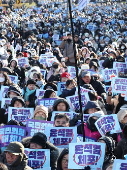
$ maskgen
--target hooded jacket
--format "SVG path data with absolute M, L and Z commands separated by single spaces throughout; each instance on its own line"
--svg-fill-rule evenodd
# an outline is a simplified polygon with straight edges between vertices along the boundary
M 50 164 L 51 170 L 56 170 L 56 166 L 58 155 L 59 157 L 59 152 L 57 148 L 51 143 L 47 141 L 46 144 L 46 148 L 44 149 L 50 149 Z M 32 137 L 28 137 L 24 138 L 21 142 L 24 146 L 26 148 L 30 148 L 30 144 Z
M 19 155 L 19 158 L 14 162 L 10 165 L 8 165 L 6 160 L 5 153 L 4 153 L 0 155 L 0 162 L 4 163 L 8 168 L 8 170 L 32 170 L 32 168 L 27 165 L 28 161 L 26 160 L 28 159 L 25 154 Z

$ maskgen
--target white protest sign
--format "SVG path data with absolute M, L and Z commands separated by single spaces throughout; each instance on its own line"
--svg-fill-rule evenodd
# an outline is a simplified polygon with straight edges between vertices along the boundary
M 70 143 L 69 146 L 69 158 L 68 169 L 74 169 L 72 168 L 79 169 L 84 169 L 84 167 L 90 166 L 91 170 L 101 170 L 102 168 L 103 163 L 105 154 L 105 143 L 93 142 L 81 142 L 77 143 Z
M 113 167 L 112 170 L 127 170 L 127 160 L 118 159 L 114 159 Z
M 116 133 L 120 133 L 121 132 L 121 128 L 119 123 L 118 120 L 117 116 L 116 114 L 112 114 L 110 115 L 106 115 L 102 117 L 99 118 L 95 123 L 96 126 L 99 132 L 102 136 L 105 136 L 107 132 L 110 132 L 110 134 Z
M 71 79 L 75 78 L 76 76 L 76 71 L 75 67 L 71 66 L 67 66 L 69 67 L 67 68 L 68 70 L 69 75 L 70 74 Z
M 12 98 L 2 98 L 1 104 L 1 108 L 5 108 L 5 107 L 10 105 L 11 103 Z
M 72 111 L 79 110 L 80 106 L 79 105 L 79 96 L 78 95 L 75 95 L 67 97 L 66 98 L 69 104 Z M 90 99 L 89 98 L 88 92 L 87 92 L 81 95 L 81 97 L 82 108 L 84 111 L 85 106 Z
M 23 57 L 18 59 L 18 64 L 20 67 L 24 67 L 25 65 L 29 65 L 28 58 L 27 57 Z
M 59 82 L 57 83 L 58 91 L 58 97 L 66 87 L 66 85 L 65 87 L 66 82 Z
M 73 143 L 77 142 L 77 127 L 45 127 L 45 133 L 49 141 L 54 145 L 60 148 L 63 147 L 61 148 L 67 147 L 67 146 L 69 143 Z
M 36 94 L 37 98 L 42 98 L 43 97 L 46 90 L 40 89 L 36 89 Z
M 45 128 L 46 127 L 53 127 L 53 123 L 55 123 L 53 121 L 39 120 L 32 119 L 28 119 L 26 122 L 26 128 L 28 133 L 27 136 L 32 136 L 36 133 L 39 132 L 43 132 L 44 134 Z
M 19 83 L 18 82 L 18 76 L 8 75 L 10 80 L 15 84 Z
M 50 167 L 50 150 L 48 149 L 31 149 L 25 148 L 25 149 L 24 151 L 28 158 L 28 166 L 29 166 L 33 169 L 42 170 L 44 167 L 44 170 L 47 166 L 47 168 Z
M 120 72 L 123 73 L 124 72 L 124 68 L 125 70 L 127 67 L 127 63 L 121 62 L 113 62 L 113 69 L 117 69 L 118 73 Z
M 53 111 L 52 114 L 51 121 L 55 121 L 54 120 L 55 115 L 60 114 L 65 114 L 71 119 L 78 113 L 72 112 L 67 112 L 57 111 Z
M 26 120 L 31 119 L 33 118 L 34 110 L 34 108 L 23 108 L 9 107 L 8 112 L 8 121 L 12 120 L 10 119 L 16 120 L 23 123 L 24 124 L 26 124 Z
M 54 106 L 53 105 L 55 100 L 57 100 L 57 98 L 43 98 L 41 99 L 37 99 L 37 103 L 38 105 L 42 105 L 46 107 Z
M 119 93 L 126 94 L 127 88 L 127 79 L 125 78 L 120 78 L 114 77 L 112 80 L 111 84 L 113 92 L 115 93 Z
M 10 86 L 1 86 L 0 95 L 0 101 L 2 101 L 2 98 L 6 97 L 9 87 Z
M 87 92 L 93 91 L 88 89 L 87 89 L 80 86 L 80 94 L 89 93 Z M 75 95 L 78 95 L 78 87 L 76 87 Z

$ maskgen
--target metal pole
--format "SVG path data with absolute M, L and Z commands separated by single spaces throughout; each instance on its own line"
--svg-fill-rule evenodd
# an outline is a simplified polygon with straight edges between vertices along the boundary
M 82 127 L 83 129 L 82 128 L 83 132 L 83 141 L 85 141 L 84 126 L 83 119 L 82 108 L 81 95 L 80 90 L 79 79 L 78 70 L 79 72 L 78 68 L 76 55 L 76 51 L 74 39 L 74 30 L 72 17 L 71 4 L 71 0 L 68 0 L 69 13 L 70 15 L 71 29 L 72 33 L 73 43 L 74 54 L 75 62 L 76 76 L 77 80 L 78 92 L 79 99 L 80 113 L 82 116 L 81 120 L 83 125 Z

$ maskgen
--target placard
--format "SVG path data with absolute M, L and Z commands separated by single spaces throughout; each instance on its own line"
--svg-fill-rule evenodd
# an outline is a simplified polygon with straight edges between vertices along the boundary
M 67 83 L 65 82 L 58 82 L 57 84 L 58 92 L 58 96 L 62 94 L 63 90 L 66 88 L 65 84 Z
M 4 125 L 6 126 L 1 126 L 0 129 L 0 147 L 4 147 L 6 146 L 11 142 L 19 141 L 19 143 L 22 139 L 23 138 L 26 136 L 26 128 L 22 126 L 10 125 Z
M 37 105 L 42 105 L 46 107 L 54 106 L 53 105 L 55 100 L 59 99 L 57 98 L 43 98 L 41 99 L 37 99 Z
M 66 112 L 62 111 L 53 111 L 52 114 L 51 121 L 55 121 L 54 120 L 55 115 L 60 114 L 66 114 L 70 119 L 74 119 L 73 118 L 77 113 L 70 111 L 72 112 L 68 112 L 64 111 Z
M 31 119 L 33 118 L 34 110 L 34 108 L 23 108 L 9 107 L 8 112 L 8 121 L 12 120 L 10 119 L 16 120 L 23 123 L 24 124 L 26 124 L 26 120 Z
M 69 158 L 68 169 L 84 169 L 84 167 L 90 166 L 91 170 L 102 170 L 102 166 L 104 161 L 105 149 L 105 143 L 95 142 L 80 142 L 78 143 L 70 143 L 69 146 Z
M 46 127 L 45 129 L 45 133 L 49 141 L 54 145 L 60 148 L 62 148 L 67 147 L 69 143 L 72 143 L 77 142 L 77 127 Z
M 127 63 L 121 62 L 113 62 L 113 69 L 117 69 L 118 73 L 120 73 L 118 72 L 124 73 L 124 69 L 126 69 L 127 67 Z
M 35 133 L 39 132 L 43 132 L 44 134 L 45 128 L 46 127 L 53 127 L 54 122 L 52 121 L 38 120 L 32 119 L 28 119 L 26 122 L 26 129 L 28 134 L 26 135 L 29 136 L 33 136 Z
M 111 81 L 111 75 L 117 76 L 118 75 L 118 71 L 115 69 L 103 69 L 102 71 L 102 75 L 105 82 L 107 82 Z
M 11 83 L 18 84 L 18 80 L 19 82 L 18 77 L 19 76 L 8 75 L 9 79 L 13 82 Z
M 25 151 L 25 153 L 28 158 L 28 167 L 29 165 L 32 169 L 43 170 L 41 169 L 48 167 L 46 168 L 50 167 L 50 150 L 48 149 L 31 149 L 25 148 L 24 153 Z
M 43 97 L 46 90 L 40 89 L 36 89 L 36 94 L 37 98 L 42 98 Z
M 11 103 L 12 98 L 2 98 L 1 104 L 1 108 L 6 108 L 7 105 L 8 107 Z
M 26 57 L 21 57 L 23 58 L 18 58 L 18 64 L 20 67 L 24 67 L 25 65 L 29 65 L 28 58 Z
M 119 123 L 118 120 L 117 116 L 116 114 L 112 114 L 110 115 L 106 115 L 102 117 L 99 118 L 95 123 L 96 126 L 99 132 L 102 136 L 105 136 L 107 132 L 110 132 L 110 134 L 116 133 L 120 133 L 121 132 L 121 128 Z
M 119 159 L 114 159 L 113 168 L 112 170 L 127 170 L 127 160 Z

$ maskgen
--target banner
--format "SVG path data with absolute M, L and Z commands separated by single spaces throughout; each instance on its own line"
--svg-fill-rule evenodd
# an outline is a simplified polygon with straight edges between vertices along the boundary
M 102 170 L 102 166 L 104 161 L 105 151 L 105 143 L 93 142 L 82 142 L 78 143 L 70 143 L 69 146 L 69 158 L 68 169 L 84 169 L 84 167 L 89 166 L 90 166 L 91 170 Z
M 47 168 L 50 167 L 50 150 L 48 149 L 31 149 L 25 148 L 25 150 L 24 150 L 26 155 L 28 158 L 28 167 L 29 165 L 32 169 L 41 170 L 44 168 L 44 170 L 47 166 Z
M 105 136 L 107 132 L 110 132 L 110 134 L 116 133 L 120 133 L 121 132 L 121 128 L 119 123 L 118 120 L 117 116 L 116 114 L 112 114 L 110 115 L 106 115 L 102 117 L 99 118 L 95 123 L 96 126 L 99 132 L 102 136 Z
M 16 120 L 23 123 L 24 124 L 26 124 L 26 122 L 28 119 L 32 119 L 33 117 L 34 112 L 34 108 L 23 108 L 9 107 L 8 112 L 8 121 L 12 120 L 10 119 Z
M 127 160 L 118 159 L 114 159 L 113 168 L 112 170 L 127 170 Z
M 0 147 L 4 147 L 8 145 L 10 142 L 14 142 L 17 141 L 21 142 L 22 138 L 24 138 L 26 135 L 26 128 L 22 126 L 10 125 L 4 125 L 6 126 L 1 126 L 0 129 Z
M 61 148 L 68 147 L 66 146 L 70 143 L 74 143 L 77 142 L 77 127 L 46 127 L 45 129 L 45 133 L 48 139 L 48 141 L 52 142 L 51 143 L 59 148 L 60 148 L 63 147 Z
M 39 120 L 32 119 L 28 119 L 26 122 L 26 129 L 28 134 L 26 135 L 28 136 L 32 136 L 36 133 L 39 132 L 43 132 L 44 134 L 45 128 L 46 127 L 53 127 L 53 123 L 55 122 L 51 121 Z
M 67 100 L 72 111 L 79 110 L 80 109 L 79 102 L 79 96 L 78 95 L 74 95 L 72 96 L 66 97 Z M 81 95 L 82 108 L 84 111 L 85 106 L 90 99 L 89 100 L 89 96 L 88 93 L 84 93 L 86 94 Z

